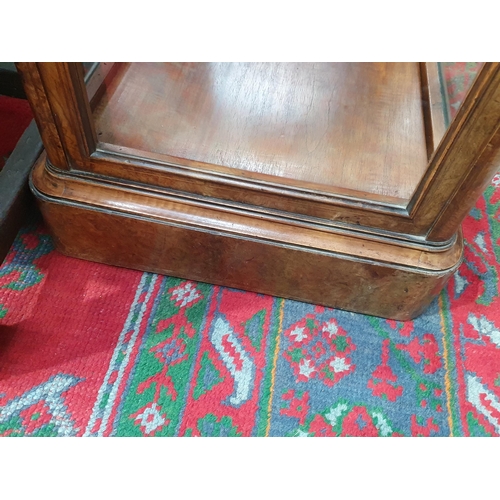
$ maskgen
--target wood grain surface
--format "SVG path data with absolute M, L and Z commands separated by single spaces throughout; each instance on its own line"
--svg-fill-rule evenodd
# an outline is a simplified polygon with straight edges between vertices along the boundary
M 362 66 L 354 76 L 340 64 L 334 77 L 327 71 L 336 65 L 312 65 L 302 76 L 294 65 L 276 65 L 287 77 L 271 73 L 265 64 L 255 73 L 249 65 L 224 66 L 212 72 L 209 65 L 168 65 L 168 71 L 142 85 L 138 71 L 135 90 L 127 73 L 135 74 L 134 64 L 120 64 L 102 75 L 93 111 L 88 102 L 80 69 L 70 63 L 36 64 L 33 80 L 42 87 L 26 86 L 34 104 L 41 98 L 40 123 L 54 126 L 68 162 L 59 168 L 48 150 L 48 162 L 42 157 L 32 175 L 32 187 L 58 248 L 68 255 L 372 314 L 399 319 L 413 318 L 432 300 L 460 263 L 463 246 L 459 224 L 495 171 L 500 154 L 500 64 L 488 62 L 481 70 L 450 128 L 445 132 L 436 72 L 428 65 L 410 63 L 391 74 L 395 66 L 374 63 L 372 75 Z M 114 99 L 124 115 L 104 130 L 99 128 Z M 417 176 L 413 163 L 391 163 L 395 158 L 404 159 L 409 147 L 423 162 Z M 126 145 L 103 136 L 114 127 L 131 135 Z M 413 99 L 418 96 L 418 119 L 410 119 Z M 296 89 L 287 89 L 293 69 Z M 146 151 L 140 149 L 142 140 L 152 142 Z M 333 164 L 315 159 L 338 158 Z M 166 96 L 171 108 L 163 108 Z M 228 68 L 238 68 L 233 76 Z
M 261 216 L 249 211 L 233 211 L 203 203 L 193 203 L 101 182 L 49 171 L 42 157 L 32 173 L 32 184 L 46 222 L 60 251 L 75 257 L 254 291 L 401 320 L 409 319 L 420 313 L 436 295 L 460 263 L 463 244 L 460 234 L 452 248 L 437 253 L 433 248 L 399 247 L 388 242 L 364 240 L 362 236 L 330 232 L 289 220 Z
M 407 203 L 427 168 L 427 150 L 422 99 L 420 68 L 418 63 L 126 63 L 105 83 L 106 89 L 93 111 L 99 142 L 135 149 L 145 156 L 151 153 L 206 163 L 208 168 L 234 173 L 239 171 L 248 177 L 279 180 L 297 186 L 310 186 L 332 193 L 338 188 L 391 197 Z

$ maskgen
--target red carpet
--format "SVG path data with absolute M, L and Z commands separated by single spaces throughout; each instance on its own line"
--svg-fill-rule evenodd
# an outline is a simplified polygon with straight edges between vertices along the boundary
M 465 262 L 428 311 L 414 321 L 402 323 L 199 283 L 91 263 L 65 257 L 55 252 L 41 222 L 22 229 L 0 273 L 0 434 L 6 436 L 446 436 L 500 436 L 500 306 L 498 279 L 500 268 L 500 177 L 496 177 L 463 224 L 466 241 Z M 453 114 L 479 64 L 475 63 L 444 65 Z
M 28 102 L 26 100 L 2 96 L 0 96 L 0 169 L 2 169 L 6 160 L 11 154 L 22 134 L 33 118 Z

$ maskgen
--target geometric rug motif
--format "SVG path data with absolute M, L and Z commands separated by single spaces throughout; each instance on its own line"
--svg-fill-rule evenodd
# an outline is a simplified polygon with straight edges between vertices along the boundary
M 496 176 L 464 222 L 465 256 L 463 264 L 427 310 L 415 321 L 399 322 L 187 280 L 107 266 L 66 257 L 55 251 L 44 227 L 39 221 L 22 229 L 0 271 L 0 436 L 15 436 L 500 436 L 500 176 Z M 479 65 L 475 63 L 444 64 L 453 114 Z

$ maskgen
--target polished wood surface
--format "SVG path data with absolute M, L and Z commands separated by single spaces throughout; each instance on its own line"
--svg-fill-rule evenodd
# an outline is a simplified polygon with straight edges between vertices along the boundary
M 397 319 L 413 318 L 433 299 L 460 262 L 462 247 L 460 223 L 495 172 L 500 154 L 500 63 L 485 63 L 451 126 L 445 132 L 436 73 L 428 64 L 402 66 L 416 70 L 412 77 L 419 82 L 422 156 L 429 163 L 407 199 L 377 193 L 378 178 L 391 177 L 392 170 L 378 172 L 372 188 L 358 189 L 364 183 L 371 184 L 369 169 L 352 189 L 335 185 L 336 179 L 325 166 L 320 183 L 308 181 L 307 171 L 314 177 L 314 163 L 305 163 L 290 178 L 278 171 L 248 170 L 239 166 L 210 165 L 197 159 L 175 157 L 104 142 L 102 130 L 93 128 L 94 122 L 81 71 L 74 63 L 29 63 L 25 67 L 26 91 L 47 141 L 56 132 L 56 142 L 47 144 L 47 162 L 42 158 L 32 174 L 32 187 L 59 250 L 72 256 L 235 287 Z M 255 145 L 255 159 L 279 138 L 278 130 L 267 140 L 254 124 L 253 113 L 229 115 L 228 106 L 222 106 L 227 121 L 247 129 Z M 286 146 L 304 160 L 323 150 L 319 139 L 312 152 L 302 154 L 308 139 L 317 138 L 323 122 L 318 117 L 318 124 L 296 135 L 296 143 Z M 207 118 L 219 111 L 213 101 L 209 106 L 192 87 L 177 96 L 184 112 L 190 101 L 192 114 L 197 102 Z M 247 154 L 253 142 L 242 137 L 241 130 L 228 130 L 223 153 L 237 159 L 240 146 Z M 186 124 L 173 110 L 167 129 L 178 144 L 188 148 Z M 374 155 L 381 165 L 384 148 L 394 146 L 391 124 L 384 131 L 372 131 L 381 141 L 373 146 Z M 347 117 L 355 128 L 344 130 L 346 144 L 370 130 L 366 108 L 363 123 L 356 116 Z M 214 143 L 199 138 L 212 134 L 206 122 L 201 133 L 192 119 L 193 137 L 202 151 L 214 154 Z M 117 66 L 102 78 L 105 84 L 122 81 L 131 65 Z M 131 103 L 129 120 L 138 119 L 131 136 L 142 136 L 141 115 Z M 274 104 L 272 89 L 268 87 L 270 118 L 284 117 Z M 382 85 L 372 98 L 391 109 Z M 314 85 L 303 93 L 318 97 L 318 102 L 325 102 L 321 84 L 317 94 Z M 120 93 L 96 91 L 94 104 Z M 375 89 L 365 82 L 354 101 L 363 102 L 363 88 Z M 300 109 L 301 103 L 298 89 L 291 99 Z M 327 135 L 335 130 L 335 120 L 327 123 Z M 221 120 L 213 132 L 215 138 L 226 120 Z M 180 134 L 176 140 L 174 118 L 178 119 Z M 259 120 L 265 118 L 265 106 L 260 106 Z M 187 67 L 173 65 L 181 76 Z M 383 81 L 381 73 L 375 72 L 375 81 Z M 310 113 L 320 110 L 313 102 Z M 281 150 L 279 139 L 273 154 Z M 402 171 L 394 167 L 396 179 Z M 412 86 L 405 89 L 413 96 Z
M 421 238 L 427 231 L 415 227 L 401 199 L 341 188 L 336 188 L 334 193 L 314 189 L 305 182 L 286 185 L 286 179 L 267 175 L 265 180 L 252 178 L 258 174 L 231 168 L 229 173 L 221 173 L 215 164 L 210 167 L 197 161 L 147 153 L 147 157 L 139 155 L 137 150 L 106 144 L 106 149 L 100 149 L 101 144 L 96 144 L 96 133 L 88 129 L 93 120 L 88 111 L 89 105 L 87 96 L 82 93 L 83 78 L 72 84 L 82 72 L 79 63 L 23 63 L 20 68 L 27 81 L 38 75 L 42 91 L 35 86 L 27 86 L 27 95 L 39 123 L 48 123 L 41 128 L 47 133 L 47 151 L 50 164 L 57 168 L 92 175 L 104 176 L 115 182 L 136 182 L 144 185 L 151 190 L 171 190 L 195 197 L 199 196 L 217 199 L 217 203 L 240 204 L 250 204 L 257 210 L 285 211 L 299 218 L 322 218 L 325 224 L 342 225 L 351 225 L 363 231 L 391 231 L 398 234 L 398 238 Z M 423 115 L 428 118 L 437 110 L 434 106 L 426 108 L 425 103 L 435 101 L 429 94 L 433 86 L 423 86 L 422 91 L 424 108 Z M 50 141 L 50 133 L 53 127 L 59 133 L 57 137 L 61 144 L 61 152 L 56 141 Z M 431 119 L 426 126 L 426 131 L 432 129 L 435 120 Z M 434 63 L 421 63 L 419 67 L 428 66 Z M 59 152 L 64 153 L 58 158 L 54 155 Z
M 257 213 L 253 210 L 219 205 L 200 200 L 181 198 L 165 193 L 144 192 L 140 185 L 119 185 L 62 174 L 56 170 L 43 168 L 45 159 L 43 154 L 32 174 L 32 183 L 38 193 L 56 200 L 65 200 L 103 210 L 111 210 L 134 217 L 146 216 L 162 223 L 174 223 L 205 230 L 209 227 L 213 231 L 221 232 L 235 236 L 263 240 L 283 245 L 295 245 L 316 251 L 334 252 L 348 258 L 369 259 L 389 265 L 414 267 L 432 273 L 453 267 L 461 256 L 456 239 L 448 248 L 437 251 L 430 249 L 425 243 L 403 242 L 395 245 L 391 238 L 349 231 L 348 229 L 328 228 L 318 222 L 306 223 L 283 215 L 279 216 L 268 213 Z
M 56 121 L 51 105 L 46 83 L 42 79 L 40 72 L 40 66 L 38 63 L 25 62 L 21 63 L 17 63 L 16 66 L 21 77 L 26 95 L 28 99 L 46 151 L 51 162 L 63 169 L 69 169 L 64 149 L 61 131 L 62 128 L 57 126 Z M 50 82 L 48 86 L 50 89 Z
M 446 107 L 448 104 L 443 94 L 445 94 L 444 82 L 441 82 L 438 64 L 432 63 L 420 63 L 422 98 L 427 149 L 429 160 L 441 141 L 447 129 L 446 117 L 448 113 Z
M 427 247 L 398 247 L 387 241 L 368 241 L 358 235 L 336 232 L 325 233 L 321 227 L 307 226 L 292 220 L 265 218 L 250 211 L 232 211 L 208 204 L 194 203 L 159 195 L 153 196 L 138 189 L 127 189 L 104 182 L 73 177 L 46 169 L 43 157 L 33 171 L 32 181 L 42 212 L 52 234 L 57 248 L 65 254 L 91 260 L 218 284 L 391 318 L 406 320 L 417 316 L 439 292 L 461 261 L 463 243 L 460 236 L 449 249 L 439 252 Z
M 137 150 L 144 156 L 152 153 L 202 162 L 211 170 L 225 171 L 256 179 L 272 178 L 282 183 L 333 192 L 338 188 L 390 197 L 405 205 L 415 190 L 427 167 L 427 155 L 419 63 L 127 63 L 106 82 L 106 90 L 94 110 L 98 141 Z

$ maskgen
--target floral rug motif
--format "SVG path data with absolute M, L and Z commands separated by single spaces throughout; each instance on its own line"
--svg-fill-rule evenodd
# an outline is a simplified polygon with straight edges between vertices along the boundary
M 500 176 L 496 176 L 464 222 L 465 262 L 424 315 L 409 323 L 393 321 L 222 287 L 102 265 L 65 257 L 54 251 L 42 222 L 23 228 L 0 271 L 0 436 L 496 436 L 500 435 L 500 305 L 498 281 L 500 266 Z M 479 67 L 479 63 L 445 63 L 443 67 L 453 115 Z

